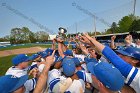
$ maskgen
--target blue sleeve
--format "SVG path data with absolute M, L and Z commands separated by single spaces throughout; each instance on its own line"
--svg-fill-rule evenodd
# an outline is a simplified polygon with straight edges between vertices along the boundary
M 80 70 L 76 72 L 76 76 L 77 75 L 79 79 L 81 79 L 86 82 L 86 75 L 84 71 L 82 70 Z
M 103 50 L 102 53 L 114 66 L 118 69 L 125 78 L 127 78 L 128 75 L 132 68 L 132 66 L 119 57 L 112 49 L 106 46 Z

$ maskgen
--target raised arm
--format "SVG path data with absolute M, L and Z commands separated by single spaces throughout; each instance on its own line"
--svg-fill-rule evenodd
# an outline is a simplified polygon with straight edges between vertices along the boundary
M 105 47 L 105 46 L 100 43 L 94 38 L 90 37 L 87 33 L 82 34 L 90 41 L 86 41 L 86 42 L 90 42 L 92 43 L 88 43 L 93 46 L 95 46 L 101 53 L 102 51 Z M 84 38 L 83 37 L 83 39 L 84 39 Z
M 114 41 L 116 38 L 116 36 L 112 36 L 111 38 L 111 42 L 110 46 L 112 49 L 116 49 L 114 48 L 116 47 Z
M 51 56 L 47 57 L 46 59 L 45 66 L 42 72 L 39 77 L 38 82 L 37 80 L 37 84 L 33 93 L 43 93 L 43 91 L 46 85 L 48 77 L 48 73 L 51 65 L 53 64 L 54 60 L 54 58 L 55 50 L 54 50 Z
M 79 47 L 85 55 L 88 55 L 89 53 L 85 46 L 81 43 L 80 42 Z
M 126 46 L 130 46 L 131 45 L 133 40 L 131 35 L 127 35 L 125 39 Z
M 52 42 L 52 49 L 55 50 L 56 48 L 56 39 L 53 39 Z
M 62 53 L 64 52 L 62 48 L 64 47 L 63 42 L 63 40 L 62 40 L 58 38 L 57 39 L 58 45 L 58 49 L 59 55 L 63 58 L 66 56 Z
M 125 76 L 127 79 L 127 77 L 129 73 L 132 68 L 132 66 L 120 58 L 111 48 L 107 47 L 106 47 L 102 44 L 97 41 L 89 36 L 86 32 L 84 35 L 101 53 L 102 51 L 102 53 L 115 67 L 119 69 L 123 76 Z

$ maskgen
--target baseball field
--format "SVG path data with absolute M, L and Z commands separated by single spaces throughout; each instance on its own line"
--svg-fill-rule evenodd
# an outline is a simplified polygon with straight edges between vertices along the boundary
M 12 59 L 15 55 L 24 53 L 28 55 L 30 55 L 39 51 L 43 51 L 45 49 L 49 47 L 51 47 L 51 45 L 39 44 L 32 44 L 28 45 L 23 45 L 19 46 L 21 45 L 16 46 L 12 46 L 3 48 L 0 48 L 0 76 L 4 75 L 8 68 L 12 66 Z

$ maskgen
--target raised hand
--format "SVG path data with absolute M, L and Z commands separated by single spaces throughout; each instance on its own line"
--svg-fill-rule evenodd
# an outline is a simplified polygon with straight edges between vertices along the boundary
M 91 37 L 87 34 L 89 33 L 83 33 L 83 34 L 86 38 L 90 40 L 93 39 L 95 39 Z
M 131 44 L 132 42 L 132 36 L 131 35 L 127 35 L 125 39 L 125 41 L 127 44 Z
M 111 38 L 111 39 L 113 42 L 116 38 L 117 37 L 113 35 Z
M 88 54 L 88 51 L 85 46 L 81 43 L 80 42 L 79 46 L 82 51 L 86 54 Z
M 80 40 L 82 43 L 92 45 L 92 44 L 88 38 L 84 36 L 82 36 L 81 35 Z
M 54 60 L 55 56 L 54 58 L 55 53 L 55 49 L 50 57 L 49 55 L 46 59 L 45 65 L 49 65 L 50 67 L 54 62 Z

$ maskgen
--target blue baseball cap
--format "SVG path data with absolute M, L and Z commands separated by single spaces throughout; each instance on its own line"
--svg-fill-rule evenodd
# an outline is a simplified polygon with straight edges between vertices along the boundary
M 60 62 L 61 61 L 62 63 L 63 59 L 61 56 L 55 56 L 55 62 Z
M 140 60 L 140 49 L 135 47 L 126 47 L 126 48 L 118 50 L 115 51 L 123 55 L 135 58 L 136 59 Z
M 28 60 L 34 60 L 40 56 L 38 54 L 34 54 L 28 58 L 30 59 Z
M 42 51 L 40 51 L 36 53 L 39 55 L 41 55 Z
M 98 63 L 96 59 L 95 58 L 91 58 L 85 57 L 84 60 L 87 65 L 90 61 L 91 62 Z
M 46 52 L 44 51 L 40 53 L 40 55 L 43 59 L 44 58 L 48 56 L 50 55 Z
M 10 75 L 4 75 L 6 76 L 1 76 L 0 79 L 0 92 L 3 93 L 9 93 L 13 92 L 24 85 L 24 84 L 27 80 L 28 79 L 28 75 L 21 76 L 20 78 Z
M 76 58 L 72 58 L 72 59 L 77 67 L 78 66 L 79 66 L 82 61 L 82 59 L 80 58 L 74 57 Z
M 122 75 L 119 70 L 112 65 L 106 62 L 99 62 L 101 63 L 94 64 L 90 65 L 92 64 L 86 65 L 88 66 L 88 70 L 94 75 L 95 75 L 98 80 L 103 83 L 103 85 L 107 87 L 108 88 L 113 91 L 117 91 L 121 90 L 121 89 L 124 85 L 124 79 Z
M 48 48 L 44 51 L 49 55 L 51 55 L 53 53 L 53 49 L 49 48 Z
M 75 65 L 74 61 L 70 58 L 64 58 L 62 62 L 63 73 L 67 76 L 72 76 L 74 73 L 76 68 Z
M 19 65 L 17 64 L 24 62 L 28 62 L 29 61 L 29 57 L 25 54 L 19 54 L 12 59 L 12 63 L 15 65 Z
M 73 54 L 72 50 L 69 49 L 65 51 L 64 54 L 64 55 L 69 56 L 73 56 Z
M 118 50 L 122 50 L 126 47 L 122 46 L 117 46 L 116 50 L 117 49 Z

